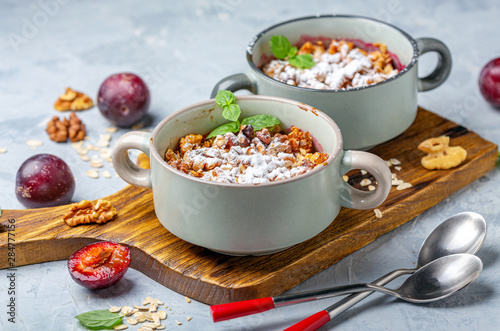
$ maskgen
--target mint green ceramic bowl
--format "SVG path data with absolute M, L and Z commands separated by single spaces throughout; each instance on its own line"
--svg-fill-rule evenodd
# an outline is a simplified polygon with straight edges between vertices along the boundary
M 272 26 L 258 34 L 250 41 L 246 53 L 247 71 L 224 78 L 215 85 L 211 97 L 215 96 L 220 89 L 235 90 L 246 89 L 256 94 L 282 97 L 303 102 L 323 111 L 337 123 L 342 132 L 346 149 L 367 149 L 396 137 L 411 125 L 417 115 L 417 92 L 430 90 L 442 84 L 449 75 L 451 68 L 451 56 L 449 50 L 441 41 L 431 38 L 414 39 L 402 30 L 385 22 L 365 17 L 342 15 L 319 15 L 290 20 Z M 288 38 L 292 44 L 297 43 L 303 36 L 358 39 L 368 43 L 380 42 L 386 44 L 388 49 L 398 57 L 404 68 L 395 76 L 377 84 L 345 90 L 319 90 L 288 85 L 265 75 L 260 68 L 264 58 L 270 58 L 272 54 L 269 44 L 270 38 L 275 35 L 282 35 Z M 426 77 L 418 78 L 418 57 L 427 52 L 437 52 L 439 60 L 434 71 Z
M 222 112 L 213 99 L 191 105 L 176 112 L 159 123 L 152 133 L 130 132 L 122 136 L 115 145 L 112 152 L 114 168 L 121 177 L 130 184 L 152 189 L 156 215 L 165 228 L 178 237 L 192 243 L 221 253 L 237 255 L 261 255 L 279 251 L 314 237 L 334 221 L 341 207 L 360 209 L 374 208 L 385 200 L 391 187 L 391 174 L 385 162 L 374 154 L 358 151 L 344 151 L 342 137 L 339 128 L 328 116 L 312 107 L 295 101 L 275 97 L 259 96 L 243 96 L 236 99 L 242 110 L 241 118 L 261 114 L 269 114 L 280 118 L 283 129 L 294 125 L 311 134 L 329 155 L 326 165 L 319 166 L 307 173 L 285 180 L 257 185 L 216 183 L 191 176 L 173 168 L 164 161 L 163 156 L 168 148 L 176 149 L 180 138 L 191 133 L 206 133 L 226 121 L 222 116 Z M 363 192 L 350 187 L 341 176 L 351 169 L 364 169 L 374 175 L 378 183 L 377 190 L 370 192 Z M 139 169 L 128 157 L 128 149 L 138 149 L 150 156 L 151 170 Z

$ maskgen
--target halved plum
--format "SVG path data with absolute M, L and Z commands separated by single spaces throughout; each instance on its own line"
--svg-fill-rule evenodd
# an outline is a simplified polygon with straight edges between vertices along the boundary
M 129 249 L 125 246 L 111 242 L 98 242 L 84 247 L 72 254 L 68 261 L 68 269 L 73 280 L 80 285 L 90 289 L 102 289 L 113 285 L 119 281 L 124 275 L 128 269 L 131 259 Z

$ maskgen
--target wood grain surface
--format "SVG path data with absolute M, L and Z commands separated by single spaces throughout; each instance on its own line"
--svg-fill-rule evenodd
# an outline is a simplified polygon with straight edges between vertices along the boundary
M 8 221 L 15 219 L 15 234 L 16 266 L 66 259 L 76 250 L 88 244 L 102 240 L 108 240 L 124 244 L 130 248 L 132 256 L 131 266 L 158 282 L 184 295 L 209 304 L 216 304 L 261 297 L 278 295 L 291 288 L 388 232 L 403 224 L 496 167 L 497 146 L 465 128 L 419 107 L 417 118 L 412 126 L 398 137 L 371 150 L 385 160 L 395 158 L 401 161 L 401 171 L 391 170 L 398 178 L 410 183 L 414 186 L 400 192 L 393 187 L 386 202 L 378 208 L 383 214 L 383 218 L 376 218 L 373 210 L 352 210 L 343 208 L 333 223 L 325 230 L 312 239 L 281 252 L 266 256 L 250 257 L 236 257 L 219 254 L 179 239 L 166 230 L 157 219 L 154 210 L 151 190 L 129 186 L 107 197 L 118 210 L 118 216 L 107 224 L 70 227 L 63 222 L 62 217 L 68 206 L 26 210 L 4 210 L 0 219 L 0 256 L 6 257 L 8 253 Z M 424 139 L 444 134 L 451 136 L 451 145 L 460 145 L 468 151 L 466 162 L 453 170 L 426 171 L 420 164 L 422 153 L 415 148 Z M 1 258 L 0 268 L 9 268 L 9 260 Z

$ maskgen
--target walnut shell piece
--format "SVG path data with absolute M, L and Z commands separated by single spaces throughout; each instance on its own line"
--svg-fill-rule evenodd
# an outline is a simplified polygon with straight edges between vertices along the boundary
M 86 135 L 86 130 L 85 126 L 79 118 L 73 113 L 71 113 L 68 119 L 62 119 L 62 121 L 55 115 L 48 124 L 46 130 L 51 140 L 57 142 L 66 142 L 68 138 L 73 142 L 77 142 L 83 140 Z
M 72 110 L 76 111 L 88 109 L 93 107 L 93 102 L 91 98 L 84 94 L 73 90 L 69 87 L 67 87 L 65 93 L 59 97 L 59 99 L 55 102 L 54 106 L 56 110 L 61 111 L 65 111 Z
M 113 218 L 117 213 L 116 209 L 112 205 L 108 200 L 99 199 L 95 203 L 85 200 L 75 203 L 71 204 L 68 210 L 65 214 L 63 218 L 67 225 L 71 226 L 75 226 L 80 224 L 97 223 L 105 223 Z
M 442 135 L 442 136 L 428 139 L 419 144 L 418 149 L 429 154 L 422 158 L 421 162 L 424 167 L 429 170 L 433 170 L 437 169 L 441 170 L 445 170 L 456 167 L 466 159 L 467 155 L 467 151 L 460 146 L 449 146 L 450 137 Z
M 72 142 L 76 142 L 80 141 L 84 139 L 86 135 L 86 128 L 82 121 L 73 113 L 71 113 L 68 122 L 69 123 L 68 128 L 68 134 L 69 138 Z
M 69 123 L 66 119 L 63 119 L 63 121 L 60 121 L 58 117 L 54 116 L 48 124 L 46 130 L 46 131 L 49 135 L 49 137 L 52 141 L 59 142 L 66 142 L 66 141 L 68 137 L 68 132 L 67 127 Z

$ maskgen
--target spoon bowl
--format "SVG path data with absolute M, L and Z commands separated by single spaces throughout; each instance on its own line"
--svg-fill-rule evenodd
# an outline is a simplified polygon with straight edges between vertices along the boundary
M 412 275 L 403 283 L 399 289 L 392 291 L 395 296 L 396 293 L 398 297 L 406 301 L 418 303 L 430 302 L 442 299 L 455 293 L 476 279 L 482 271 L 483 265 L 481 260 L 477 256 L 469 254 L 455 254 L 439 258 L 421 268 Z
M 447 255 L 464 253 L 473 254 L 477 252 L 482 245 L 486 237 L 487 229 L 487 225 L 485 219 L 479 214 L 472 212 L 462 212 L 452 216 L 437 226 L 422 244 L 418 258 L 418 266 L 423 266 L 439 258 Z

